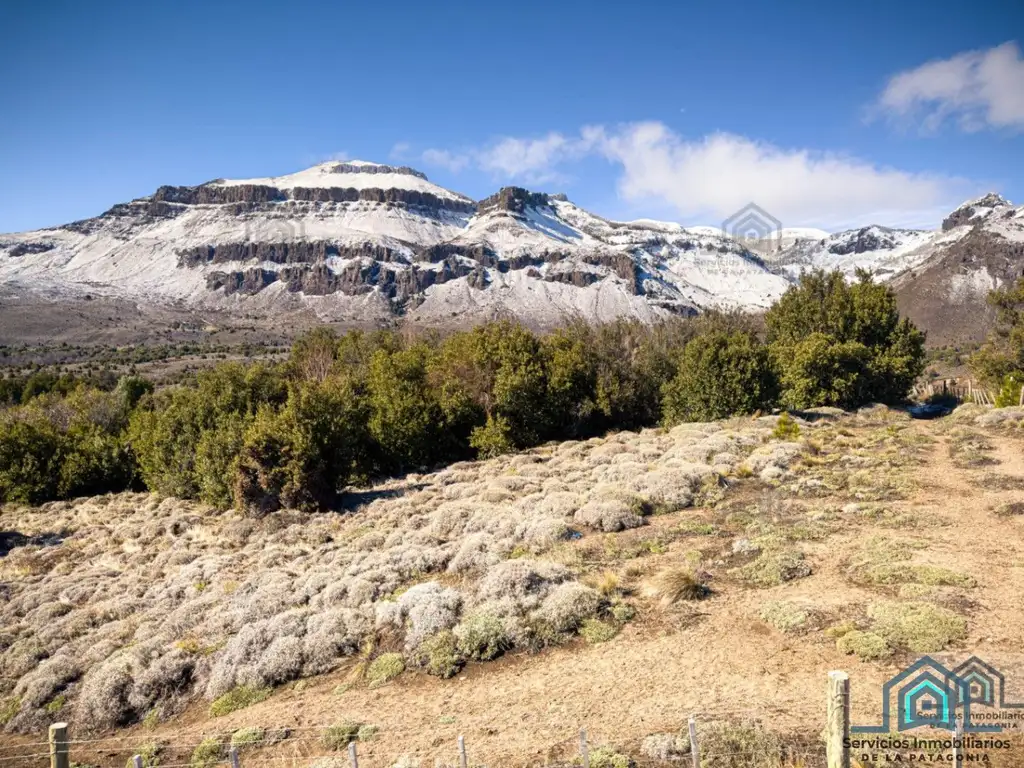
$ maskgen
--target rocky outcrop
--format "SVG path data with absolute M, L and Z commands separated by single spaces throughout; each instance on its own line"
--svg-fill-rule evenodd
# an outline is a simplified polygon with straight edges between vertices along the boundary
M 989 193 L 983 197 L 965 204 L 953 211 L 942 223 L 942 230 L 946 231 L 960 226 L 977 223 L 976 214 L 984 212 L 984 209 L 991 209 L 1007 207 L 1011 204 L 999 195 L 994 193 Z
M 875 226 L 863 228 L 843 241 L 830 244 L 827 251 L 837 255 L 858 254 L 870 251 L 885 250 L 890 250 L 896 247 L 898 243 L 891 230 Z
M 268 262 L 280 264 L 311 263 L 324 262 L 328 257 L 351 258 L 367 258 L 382 262 L 405 261 L 402 252 L 382 245 L 366 242 L 356 245 L 341 246 L 328 241 L 296 241 L 292 242 L 241 242 L 199 246 L 177 251 L 178 267 L 193 268 L 211 264 L 234 262 Z
M 304 264 L 289 264 L 278 271 L 256 268 L 226 273 L 219 271 L 207 275 L 207 287 L 211 292 L 223 288 L 226 296 L 236 293 L 252 295 L 277 282 L 282 282 L 289 292 L 317 296 L 339 293 L 352 296 L 367 294 L 375 290 L 392 301 L 396 311 L 400 311 L 429 287 L 466 276 L 471 287 L 484 289 L 490 280 L 482 267 L 470 265 L 453 256 L 440 263 L 439 268 L 424 268 L 414 265 L 404 268 L 388 268 L 378 261 L 363 259 L 352 261 L 337 271 L 332 270 L 326 263 Z
M 621 279 L 625 282 L 630 291 L 634 295 L 643 295 L 641 271 L 639 265 L 628 253 L 618 252 L 604 252 L 584 257 L 584 262 L 589 264 L 607 267 Z
M 928 329 L 928 341 L 933 344 L 955 344 L 981 341 L 995 318 L 995 310 L 986 302 L 989 291 L 1024 277 L 1024 242 L 1010 240 L 981 228 L 975 228 L 920 267 L 903 274 L 893 282 L 900 310 L 920 327 Z
M 494 250 L 484 245 L 476 245 L 472 246 L 454 243 L 440 243 L 418 250 L 414 259 L 424 262 L 440 262 L 456 256 L 468 258 L 485 265 L 497 263 L 497 255 Z
M 548 273 L 544 276 L 544 280 L 548 282 L 557 282 L 572 285 L 581 288 L 583 288 L 598 282 L 604 278 L 604 276 L 596 272 L 577 269 L 572 270 L 554 271 Z
M 427 176 L 423 173 L 408 166 L 398 166 L 371 164 L 357 164 L 341 162 L 336 164 L 329 172 L 339 174 L 349 173 L 368 174 L 392 174 L 413 176 L 424 180 L 428 180 Z
M 516 187 L 504 187 L 497 193 L 479 202 L 477 211 L 481 214 L 496 211 L 504 211 L 522 214 L 528 207 L 537 208 L 547 206 L 551 203 L 548 195 L 541 193 L 532 193 L 524 188 Z
M 239 293 L 246 295 L 254 295 L 278 279 L 278 273 L 260 268 L 254 268 L 241 272 L 214 272 L 207 275 L 207 289 L 213 291 L 224 287 L 225 296 Z
M 207 185 L 191 187 L 183 186 L 162 186 L 152 195 L 151 200 L 185 204 L 185 205 L 283 201 L 289 198 L 283 191 L 271 186 L 263 185 L 241 184 L 230 186 L 217 186 Z
M 314 202 L 353 202 L 362 201 L 398 204 L 433 210 L 443 209 L 463 213 L 471 213 L 477 210 L 473 202 L 447 199 L 425 192 L 394 188 L 387 189 L 371 188 L 362 189 L 341 187 L 319 188 L 296 188 L 284 190 L 265 185 L 241 184 L 228 186 L 206 185 L 190 187 L 184 186 L 162 186 L 149 198 L 155 202 L 165 202 L 189 205 L 282 202 L 290 200 Z
M 291 199 L 302 201 L 329 202 L 350 202 L 363 201 L 396 204 L 431 210 L 446 210 L 463 213 L 473 213 L 477 208 L 472 202 L 446 199 L 424 192 L 394 188 L 385 189 L 373 188 L 360 189 L 331 187 L 333 188 L 296 188 L 285 191 Z
M 55 245 L 50 243 L 34 242 L 28 242 L 26 243 L 20 243 L 15 245 L 8 251 L 8 255 L 15 258 L 30 254 L 36 254 L 48 252 L 54 249 Z

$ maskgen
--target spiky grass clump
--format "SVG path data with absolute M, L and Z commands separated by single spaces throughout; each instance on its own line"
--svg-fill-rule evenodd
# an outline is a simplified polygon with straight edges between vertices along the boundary
M 405 669 L 405 662 L 402 654 L 393 652 L 380 655 L 370 663 L 366 673 L 369 684 L 374 687 L 386 684 L 401 674 Z
M 612 597 L 619 591 L 620 583 L 620 577 L 614 571 L 606 570 L 599 575 L 590 578 L 587 583 L 603 597 L 608 598 Z
M 264 728 L 254 727 L 246 727 L 236 730 L 231 737 L 231 747 L 239 750 L 243 750 L 254 747 L 262 743 L 266 735 Z
M 226 715 L 238 710 L 266 700 L 271 694 L 271 689 L 262 687 L 238 686 L 214 700 L 210 707 L 210 717 L 217 717 Z
M 801 430 L 799 425 L 788 412 L 783 412 L 777 421 L 772 433 L 772 437 L 777 440 L 790 442 L 795 441 L 800 437 Z
M 614 748 L 606 746 L 598 746 L 589 751 L 589 760 L 590 768 L 634 768 L 635 763 L 630 757 L 615 750 Z M 575 764 L 581 764 L 581 758 L 577 758 Z
M 361 742 L 371 741 L 371 740 L 375 739 L 380 730 L 379 726 L 372 724 L 364 724 L 359 727 L 357 734 L 357 740 Z
M 701 574 L 692 568 L 686 567 L 676 567 L 663 570 L 652 580 L 649 591 L 652 597 L 656 598 L 666 607 L 685 601 L 691 601 L 703 599 L 709 595 L 710 591 Z
M 868 615 L 874 622 L 872 630 L 891 645 L 920 653 L 931 653 L 943 650 L 953 643 L 964 639 L 967 634 L 967 621 L 960 616 L 947 609 L 925 602 L 893 603 L 872 603 L 868 609 Z

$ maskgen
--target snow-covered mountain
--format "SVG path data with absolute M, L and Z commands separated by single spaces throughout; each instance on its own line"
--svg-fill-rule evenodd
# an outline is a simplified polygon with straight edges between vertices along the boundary
M 161 187 L 153 195 L 116 206 L 97 217 L 56 228 L 0 237 L 0 281 L 32 289 L 122 296 L 258 312 L 304 305 L 325 319 L 369 321 L 402 313 L 433 321 L 511 313 L 538 324 L 555 323 L 569 314 L 604 319 L 627 314 L 647 320 L 669 312 L 689 313 L 708 307 L 767 307 L 789 284 L 730 238 L 660 222 L 617 223 L 592 215 L 562 197 L 507 187 L 479 203 L 436 185 L 414 169 L 361 162 L 329 162 L 288 176 L 240 180 L 220 179 L 192 187 Z
M 1022 212 L 992 194 L 955 210 L 941 231 L 925 232 L 872 227 L 834 234 L 808 229 L 783 230 L 781 248 L 763 259 L 715 227 L 692 227 L 646 219 L 630 222 L 611 222 L 579 208 L 564 197 L 508 187 L 479 202 L 439 186 L 411 168 L 355 161 L 324 163 L 287 176 L 237 180 L 219 179 L 196 186 L 163 186 L 149 196 L 115 206 L 99 216 L 60 227 L 0 237 L 0 284 L 51 295 L 86 294 L 262 314 L 297 308 L 313 309 L 323 320 L 379 322 L 400 314 L 434 323 L 461 322 L 507 313 L 537 325 L 553 324 L 572 314 L 600 320 L 625 315 L 647 320 L 669 313 L 690 313 L 711 307 L 757 309 L 768 307 L 805 268 L 837 268 L 851 275 L 860 267 L 912 288 L 915 274 L 962 242 L 1021 243 Z M 973 273 L 949 287 L 957 296 L 983 280 Z

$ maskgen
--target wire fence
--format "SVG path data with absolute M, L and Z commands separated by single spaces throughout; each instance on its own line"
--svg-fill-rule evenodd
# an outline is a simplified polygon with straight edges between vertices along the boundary
M 533 754 L 513 757 L 511 745 L 496 748 L 493 734 L 479 738 L 487 747 L 476 751 L 473 736 L 435 736 L 428 748 L 402 749 L 397 743 L 413 743 L 400 737 L 416 735 L 422 743 L 423 729 L 409 730 L 408 735 L 397 729 L 361 734 L 344 725 L 248 728 L 206 737 L 184 736 L 180 739 L 157 737 L 147 741 L 146 735 L 75 739 L 58 729 L 56 738 L 0 745 L 0 768 L 38 768 L 49 764 L 55 768 L 133 768 L 215 768 L 220 765 L 241 768 L 264 765 L 293 768 L 473 768 L 505 766 L 575 766 L 585 768 L 605 768 L 622 765 L 657 765 L 669 761 L 706 768 L 726 768 L 773 765 L 782 768 L 817 768 L 826 766 L 825 746 L 821 738 L 780 737 L 763 728 L 745 712 L 699 720 L 702 729 L 706 723 L 727 721 L 745 724 L 729 739 L 716 738 L 702 745 L 686 729 L 660 735 L 661 760 L 657 744 L 623 743 L 615 734 L 585 728 L 531 749 Z M 54 762 L 54 751 L 64 754 L 66 762 Z M 754 733 L 762 733 L 762 741 L 749 741 Z M 699 764 L 692 761 L 694 751 L 699 751 Z

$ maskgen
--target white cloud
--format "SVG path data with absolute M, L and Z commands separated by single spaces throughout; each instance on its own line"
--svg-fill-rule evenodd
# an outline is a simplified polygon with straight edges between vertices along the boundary
M 556 132 L 552 132 L 540 138 L 528 138 L 502 137 L 485 146 L 455 152 L 430 148 L 422 153 L 423 162 L 457 172 L 471 166 L 489 174 L 496 179 L 538 184 L 563 180 L 564 176 L 556 168 L 567 161 L 582 158 L 591 148 L 581 139 L 569 138 Z
M 394 144 L 389 153 L 389 159 L 393 161 L 401 161 L 407 159 L 409 156 L 412 148 L 410 143 L 402 141 Z
M 575 137 L 552 133 L 538 139 L 504 138 L 481 149 L 464 150 L 456 155 L 431 149 L 435 164 L 461 168 L 472 166 L 503 179 L 536 183 L 561 179 L 564 164 L 589 156 L 601 156 L 620 168 L 618 191 L 621 199 L 673 211 L 685 222 L 718 224 L 753 201 L 787 226 L 816 226 L 832 230 L 877 222 L 897 226 L 933 226 L 967 191 L 962 180 L 885 168 L 855 158 L 803 149 L 785 149 L 723 132 L 689 141 L 659 122 L 643 122 L 616 127 L 588 126 Z
M 710 216 L 722 221 L 748 203 L 754 202 L 788 226 L 816 226 L 834 228 L 877 222 L 908 226 L 933 223 L 937 215 L 958 198 L 956 180 L 880 167 L 855 158 L 803 149 L 786 149 L 721 132 L 689 142 L 659 123 L 638 123 L 608 133 L 604 128 L 585 129 L 583 137 L 598 146 L 605 156 L 623 167 L 618 190 L 626 200 L 653 199 L 671 204 L 685 220 Z
M 1024 60 L 1016 43 L 1008 42 L 987 50 L 965 52 L 947 59 L 933 61 L 891 77 L 876 105 L 876 110 L 898 119 L 919 119 L 924 130 L 933 131 L 952 118 L 964 131 L 976 131 L 986 128 L 1024 130 Z
M 465 168 L 471 163 L 471 157 L 467 154 L 436 149 L 427 149 L 422 154 L 423 161 L 428 164 L 444 168 L 454 173 L 458 173 Z

